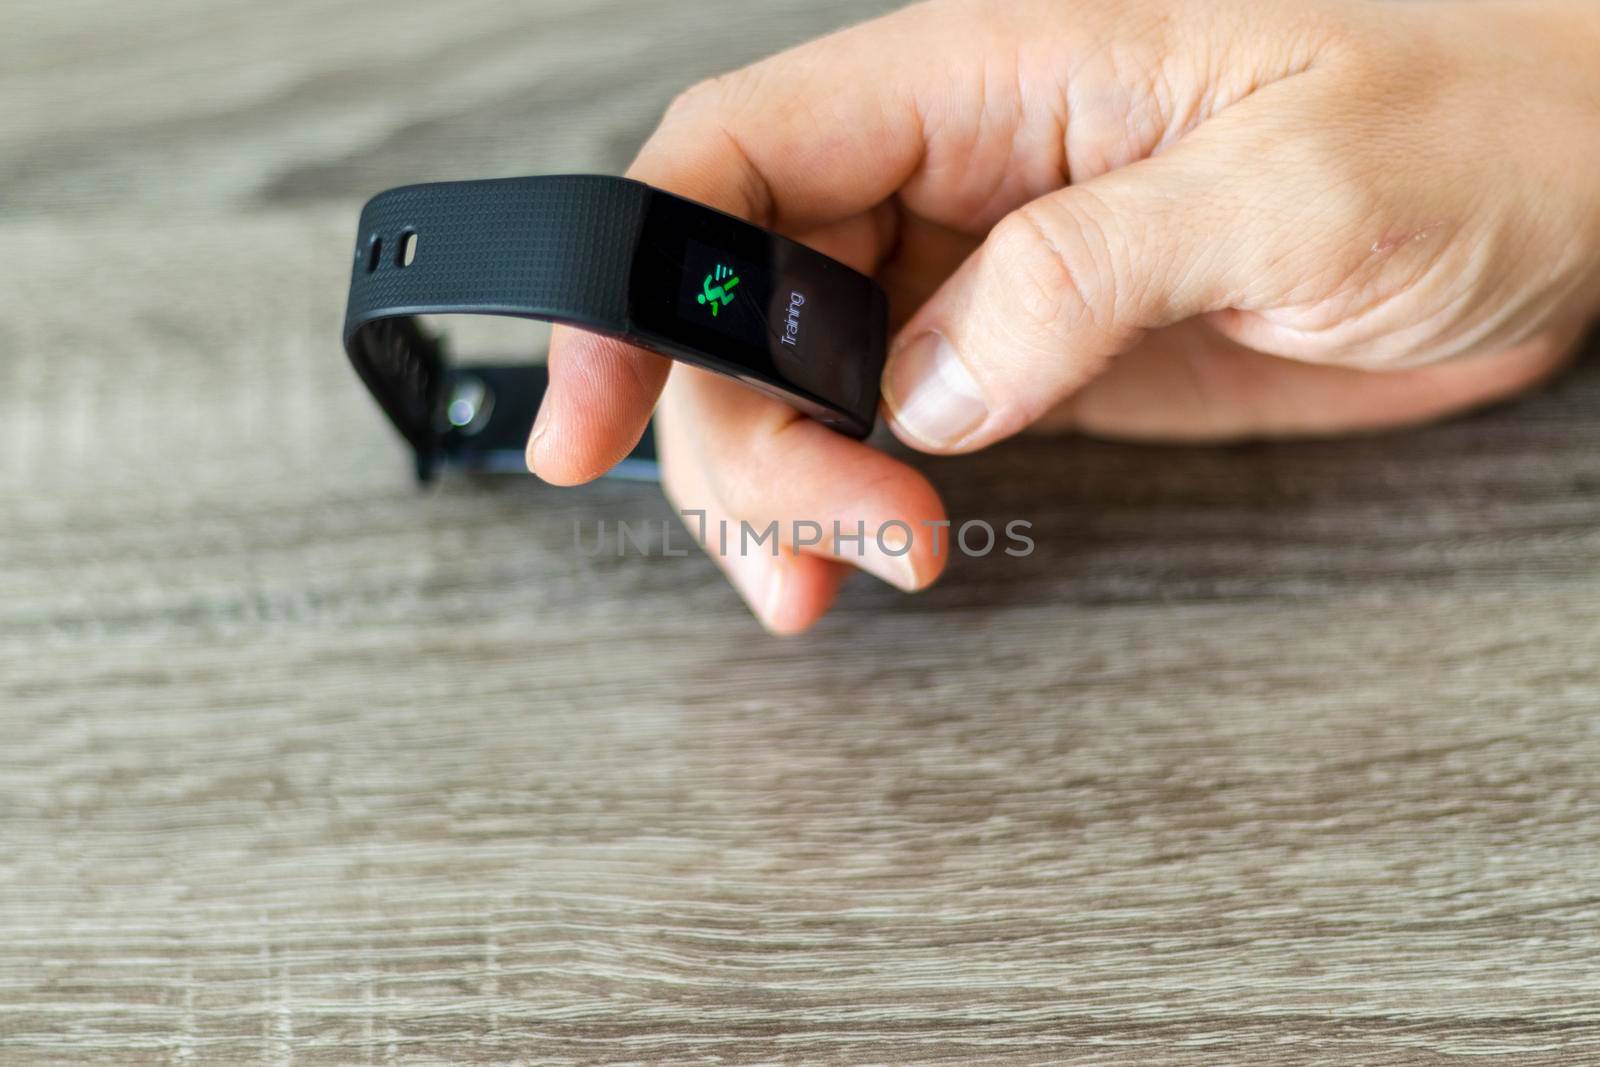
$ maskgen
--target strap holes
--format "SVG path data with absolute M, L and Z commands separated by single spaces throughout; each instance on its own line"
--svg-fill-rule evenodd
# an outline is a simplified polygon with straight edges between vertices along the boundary
M 410 266 L 416 258 L 418 243 L 417 234 L 413 231 L 407 231 L 401 234 L 399 245 L 396 252 L 396 265 L 402 267 Z
M 366 269 L 369 274 L 377 269 L 381 260 L 382 248 L 382 239 L 377 235 L 372 235 L 368 241 L 366 261 Z

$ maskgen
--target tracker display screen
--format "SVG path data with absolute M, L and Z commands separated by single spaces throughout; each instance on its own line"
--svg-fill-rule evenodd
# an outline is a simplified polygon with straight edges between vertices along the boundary
M 733 375 L 763 389 L 762 377 L 775 378 L 800 395 L 833 398 L 871 426 L 886 334 L 886 310 L 880 290 L 863 276 L 805 247 L 740 220 L 656 191 L 653 196 L 633 265 L 630 289 L 632 327 L 675 357 Z
M 690 322 L 711 327 L 753 345 L 766 346 L 772 328 L 771 309 L 772 289 L 771 280 L 764 270 L 699 241 L 687 239 L 678 315 Z

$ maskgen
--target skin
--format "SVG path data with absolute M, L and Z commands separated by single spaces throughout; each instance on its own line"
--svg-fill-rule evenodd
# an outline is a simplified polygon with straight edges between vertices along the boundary
M 695 87 L 674 103 L 629 174 L 789 234 L 881 280 L 899 326 L 884 377 L 884 418 L 906 445 L 931 453 L 970 452 L 1028 428 L 1154 441 L 1211 441 L 1372 431 L 1430 420 L 1510 397 L 1561 366 L 1600 304 L 1600 6 L 1586 0 L 1408 2 L 1229 0 L 954 0 L 911 7 Z M 599 476 L 632 448 L 656 406 L 666 492 L 676 505 L 720 520 L 919 523 L 946 518 L 934 488 L 913 468 L 729 381 L 605 339 L 561 329 L 551 342 L 551 387 L 528 442 L 529 468 L 550 482 L 572 485 Z M 919 536 L 904 557 L 827 543 L 798 552 L 711 553 L 766 627 L 787 634 L 815 623 L 855 566 L 910 591 L 936 580 L 947 555 Z

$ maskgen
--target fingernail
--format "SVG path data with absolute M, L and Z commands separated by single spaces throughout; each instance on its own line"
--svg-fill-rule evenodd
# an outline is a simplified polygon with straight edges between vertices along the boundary
M 533 472 L 536 459 L 536 451 L 538 443 L 547 430 L 546 419 L 547 406 L 541 403 L 531 428 L 525 451 L 525 459 L 529 470 Z
M 772 627 L 781 607 L 786 569 L 780 565 L 774 565 L 766 581 L 766 588 L 759 613 L 759 617 L 766 626 Z
M 891 355 L 884 379 L 884 397 L 892 420 L 912 437 L 931 448 L 947 448 L 959 443 L 983 422 L 988 413 L 981 392 L 949 340 L 937 332 L 929 332 L 915 339 Z
M 864 570 L 906 592 L 914 591 L 918 585 L 915 570 L 910 557 L 908 540 L 898 527 L 890 525 L 881 530 L 876 541 L 870 533 L 857 563 Z
M 747 553 L 732 551 L 725 558 L 732 581 L 750 609 L 766 627 L 771 628 L 782 603 L 785 569 L 774 558 L 755 552 Z

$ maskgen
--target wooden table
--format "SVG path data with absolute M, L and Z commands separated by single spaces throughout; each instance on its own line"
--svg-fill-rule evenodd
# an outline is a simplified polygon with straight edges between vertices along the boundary
M 411 179 L 621 167 L 670 95 L 686 83 L 869 11 L 845 0 L 688 5 L 572 0 L 115 4 L 9 0 L 0 19 L 0 992 L 0 1062 L 1432 1063 L 1497 1052 L 1527 1063 L 1600 1062 L 1600 368 L 1592 362 L 1517 405 L 1432 429 L 1352 441 L 1184 450 L 1036 439 L 926 466 L 959 519 L 1029 517 L 1039 548 L 1031 558 L 959 560 L 936 590 L 909 598 L 862 578 L 815 633 L 788 642 L 763 636 L 704 557 L 586 557 L 572 547 L 574 523 L 669 517 L 652 487 L 616 483 L 563 492 L 520 478 L 412 486 L 403 452 L 345 365 L 337 340 L 355 211 L 368 192 Z

